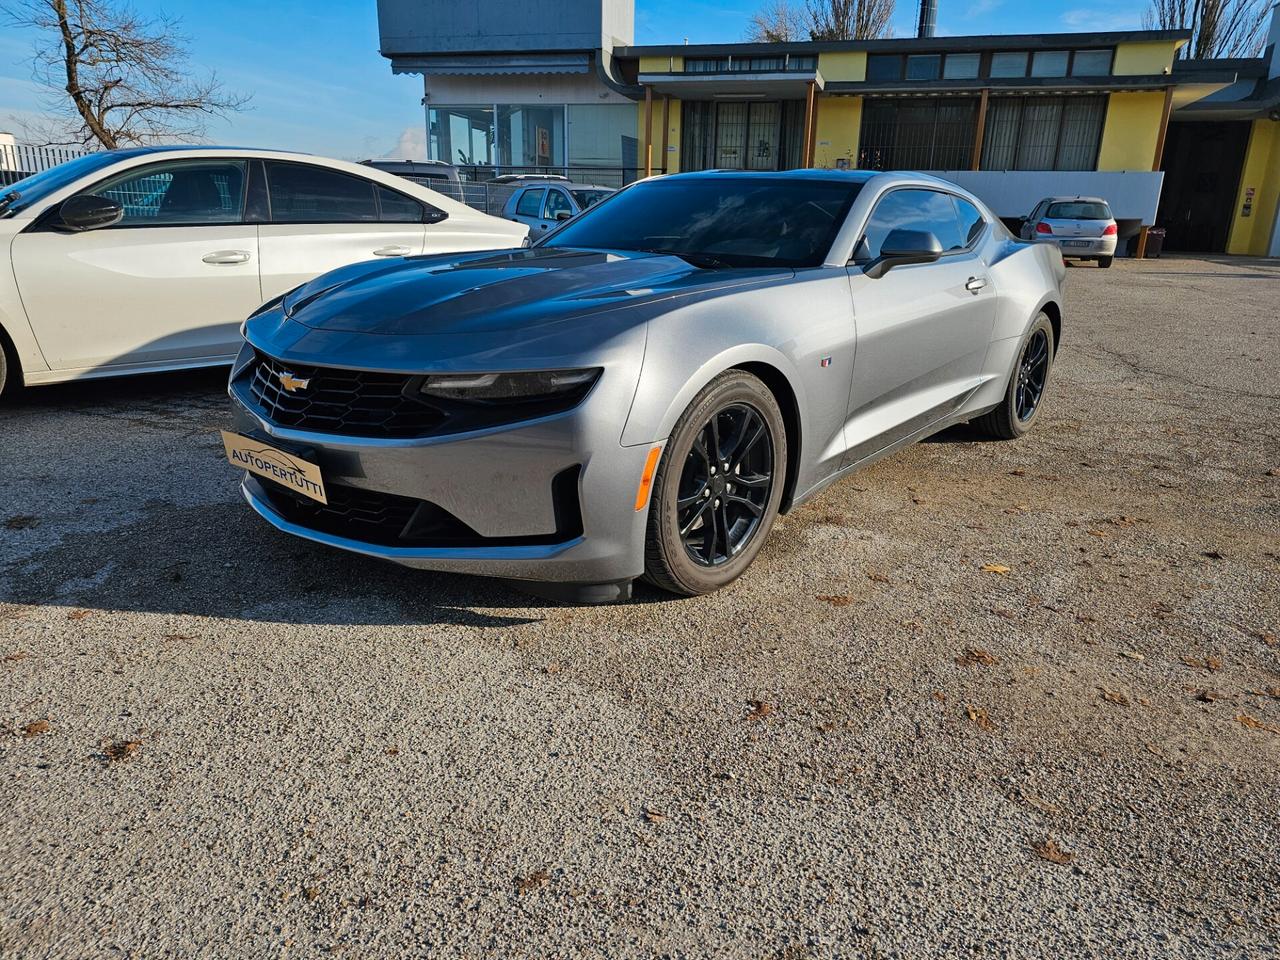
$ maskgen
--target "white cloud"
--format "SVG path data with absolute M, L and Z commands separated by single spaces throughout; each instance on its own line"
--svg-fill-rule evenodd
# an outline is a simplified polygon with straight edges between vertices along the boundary
M 401 133 L 396 146 L 385 155 L 387 158 L 413 160 L 426 160 L 427 152 L 426 130 L 424 126 L 419 125 L 406 127 Z
M 1131 5 L 1126 4 L 1123 8 L 1094 6 L 1089 8 L 1069 10 L 1062 15 L 1061 20 L 1064 25 L 1075 31 L 1084 32 L 1099 32 L 1141 29 L 1141 14 Z

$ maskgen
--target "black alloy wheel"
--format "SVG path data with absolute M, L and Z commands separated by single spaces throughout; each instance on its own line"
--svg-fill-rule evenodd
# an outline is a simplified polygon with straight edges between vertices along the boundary
M 676 508 L 680 537 L 690 558 L 699 565 L 716 568 L 730 561 L 756 533 L 769 503 L 773 487 L 773 439 L 761 412 L 748 403 L 734 403 L 716 410 L 698 432 L 685 460 L 678 489 Z
M 1019 421 L 1026 422 L 1032 418 L 1039 406 L 1047 380 L 1050 356 L 1050 349 L 1048 336 L 1044 330 L 1037 329 L 1027 343 L 1021 356 L 1017 373 L 1017 384 L 1015 396 L 1015 411 Z

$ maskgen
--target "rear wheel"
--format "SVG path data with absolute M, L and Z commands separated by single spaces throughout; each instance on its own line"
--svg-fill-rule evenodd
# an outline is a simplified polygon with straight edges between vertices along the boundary
M 707 594 L 738 579 L 754 559 L 776 519 L 786 473 L 787 453 L 784 421 L 776 400 L 762 381 L 745 371 L 731 370 L 715 379 L 699 393 L 677 423 L 666 446 L 655 480 L 646 539 L 646 579 L 665 590 L 682 595 Z
M 1111 267 L 1113 262 L 1113 257 L 1109 256 L 1104 257 L 1100 257 L 1097 261 L 1100 268 L 1106 269 Z
M 1047 315 L 1040 313 L 1023 342 L 1016 366 L 1008 384 L 1004 398 L 996 408 L 975 421 L 975 425 L 989 435 L 999 439 L 1016 439 L 1029 431 L 1039 417 L 1054 358 L 1054 336 L 1052 324 Z

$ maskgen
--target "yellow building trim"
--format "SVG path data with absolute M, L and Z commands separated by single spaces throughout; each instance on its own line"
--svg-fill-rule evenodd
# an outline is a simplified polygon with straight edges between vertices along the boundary
M 863 82 L 866 78 L 867 55 L 865 51 L 852 51 L 848 52 L 823 52 L 819 54 L 818 70 L 825 82 Z
M 814 163 L 815 167 L 831 169 L 837 167 L 837 160 L 846 160 L 850 169 L 856 168 L 862 111 L 862 97 L 820 97 L 818 109 Z
M 681 101 L 672 98 L 670 105 L 668 129 L 668 151 L 664 160 L 657 160 L 655 154 L 655 167 L 661 168 L 665 166 L 667 173 L 675 173 L 680 171 L 682 125 Z M 658 123 L 661 119 L 659 110 Z
M 1153 41 L 1147 42 L 1121 43 L 1117 45 L 1114 59 L 1113 74 L 1118 76 L 1151 75 L 1158 75 L 1170 73 L 1178 50 L 1186 41 Z
M 668 115 L 668 151 L 664 160 L 663 152 L 663 96 L 655 93 L 653 97 L 651 126 L 652 164 L 655 173 L 665 166 L 668 173 L 679 171 L 681 142 L 681 100 L 671 97 Z M 637 130 L 638 150 L 637 165 L 643 171 L 646 165 L 645 146 L 645 103 L 642 99 L 637 105 Z
M 1098 171 L 1152 171 L 1165 98 L 1163 91 L 1145 92 L 1118 92 L 1110 94 L 1097 167 Z
M 1239 191 L 1235 201 L 1232 227 L 1228 238 L 1227 253 L 1267 257 L 1274 229 L 1280 195 L 1280 122 L 1268 120 L 1255 120 L 1252 125 Z M 1249 216 L 1244 216 L 1244 207 L 1249 201 Z
M 677 72 L 684 71 L 684 57 L 657 56 L 639 57 L 639 73 L 644 74 Z

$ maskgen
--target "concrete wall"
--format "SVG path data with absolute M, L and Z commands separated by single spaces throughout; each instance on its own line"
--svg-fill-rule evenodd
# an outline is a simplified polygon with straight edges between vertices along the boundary
M 1277 207 L 1280 203 L 1280 122 L 1268 120 L 1257 120 L 1253 122 L 1239 190 L 1235 203 L 1232 228 L 1228 238 L 1227 253 L 1260 256 L 1280 256 L 1275 242 Z M 1243 214 L 1246 199 L 1252 199 L 1249 217 Z
M 614 45 L 629 45 L 633 39 L 634 0 L 440 0 L 377 0 L 381 52 L 385 56 L 420 54 L 590 50 L 611 50 Z
M 1165 96 L 1162 91 L 1110 93 L 1097 168 L 1104 171 L 1150 171 L 1153 166 Z

